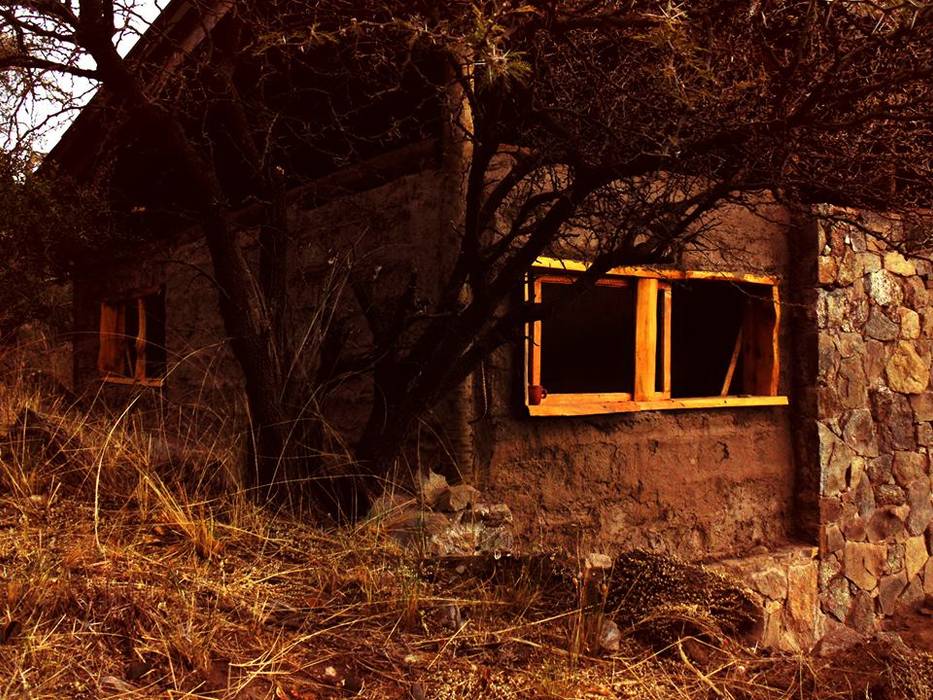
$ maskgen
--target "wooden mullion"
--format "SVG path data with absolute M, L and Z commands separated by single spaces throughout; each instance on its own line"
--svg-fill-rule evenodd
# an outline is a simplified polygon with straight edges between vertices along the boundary
M 779 347 L 780 331 L 781 309 L 779 286 L 775 284 L 772 288 L 772 299 L 774 314 L 771 343 L 772 358 L 770 384 L 769 389 L 769 395 L 773 396 L 777 396 L 779 392 L 780 366 L 780 356 Z
M 739 327 L 730 361 L 722 387 L 720 396 L 727 396 L 731 387 L 738 359 L 741 354 L 744 325 Z
M 136 299 L 137 307 L 137 336 L 135 340 L 136 360 L 134 370 L 134 376 L 137 381 L 142 381 L 146 379 L 146 353 L 147 339 L 146 316 L 145 302 L 143 297 Z
M 100 320 L 98 340 L 99 344 L 98 359 L 98 369 L 100 373 L 105 375 L 114 372 L 117 368 L 119 362 L 120 348 L 116 334 L 118 323 L 118 308 L 105 302 L 100 304 Z
M 663 292 L 663 339 L 664 343 L 663 352 L 663 384 L 661 396 L 668 399 L 671 398 L 671 367 L 672 345 L 671 332 L 672 322 L 671 318 L 672 304 L 672 287 L 668 284 L 664 284 L 659 286 Z
M 540 385 L 541 381 L 541 348 L 542 322 L 539 318 L 532 322 L 532 338 L 531 384 L 536 385 Z M 533 288 L 533 303 L 537 305 L 541 303 L 542 295 L 542 284 L 543 280 L 539 278 L 535 280 Z
M 656 398 L 657 320 L 657 307 L 658 281 L 655 277 L 638 279 L 636 297 L 634 401 L 648 401 Z

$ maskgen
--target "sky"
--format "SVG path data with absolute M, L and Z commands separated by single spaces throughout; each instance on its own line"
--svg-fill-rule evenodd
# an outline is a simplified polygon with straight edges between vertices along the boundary
M 47 120 L 48 122 L 41 130 L 33 147 L 41 153 L 47 153 L 57 142 L 77 116 L 80 110 L 76 107 L 85 105 L 93 96 L 97 89 L 92 81 L 80 77 L 64 76 L 56 76 L 55 83 L 56 89 L 74 96 L 76 108 L 60 114 L 60 102 L 49 94 L 41 95 L 24 107 L 20 121 L 25 128 Z M 128 30 L 122 33 L 118 46 L 121 55 L 128 53 L 140 36 L 170 0 L 139 0 L 132 3 L 134 15 Z M 88 67 L 93 68 L 93 61 L 87 59 Z

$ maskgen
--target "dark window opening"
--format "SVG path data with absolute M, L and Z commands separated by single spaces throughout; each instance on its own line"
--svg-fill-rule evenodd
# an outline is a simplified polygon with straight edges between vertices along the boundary
M 774 319 L 773 301 L 770 287 L 726 281 L 688 280 L 673 283 L 671 325 L 671 394 L 673 398 L 754 395 L 770 394 L 770 377 L 771 343 Z
M 164 293 L 161 291 L 125 300 L 101 303 L 98 366 L 100 373 L 108 380 L 157 381 L 165 376 L 167 355 L 165 345 L 165 312 Z
M 165 331 L 165 309 L 164 292 L 160 292 L 143 297 L 143 304 L 146 317 L 146 344 L 145 367 L 146 376 L 150 378 L 161 378 L 165 376 L 167 365 L 167 353 Z
M 631 393 L 634 385 L 635 311 L 635 286 L 619 283 L 600 284 L 567 301 L 572 293 L 570 283 L 542 281 L 540 285 L 540 301 L 545 304 L 556 303 L 560 305 L 557 311 L 541 322 L 541 384 L 549 394 L 574 393 Z

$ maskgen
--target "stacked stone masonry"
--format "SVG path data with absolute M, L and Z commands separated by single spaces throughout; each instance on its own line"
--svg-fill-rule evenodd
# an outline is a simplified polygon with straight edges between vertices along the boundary
M 825 223 L 819 227 L 817 316 L 819 348 L 817 399 L 820 470 L 820 605 L 827 617 L 869 634 L 879 628 L 883 620 L 917 604 L 933 591 L 933 506 L 931 502 L 930 450 L 933 446 L 933 391 L 930 386 L 931 352 L 933 348 L 933 267 L 925 258 L 906 257 L 892 248 L 897 230 L 888 222 L 863 216 L 856 220 Z
M 742 557 L 722 560 L 713 564 L 712 568 L 739 579 L 760 597 L 763 620 L 757 639 L 762 646 L 778 650 L 797 652 L 811 650 L 825 632 L 825 616 L 821 613 L 817 594 L 819 568 L 816 548 L 809 546 L 789 545 L 782 548 Z

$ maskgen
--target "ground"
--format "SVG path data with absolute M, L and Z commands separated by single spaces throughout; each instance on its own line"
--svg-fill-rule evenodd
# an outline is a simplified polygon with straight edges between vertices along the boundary
M 61 698 L 147 697 L 192 698 L 621 698 L 930 698 L 930 683 L 918 670 L 933 668 L 930 659 L 884 639 L 831 658 L 768 654 L 729 634 L 729 613 L 688 594 L 678 605 L 661 606 L 649 593 L 616 617 L 621 632 L 616 649 L 600 610 L 581 610 L 574 574 L 556 586 L 538 567 L 509 580 L 447 562 L 423 561 L 418 552 L 388 539 L 378 520 L 339 530 L 311 525 L 299 510 L 260 508 L 224 478 L 232 454 L 219 437 L 200 430 L 195 441 L 168 452 L 155 448 L 152 433 L 113 416 L 95 417 L 5 386 L 8 432 L 0 452 L 0 697 Z M 664 560 L 668 572 L 687 565 Z M 707 575 L 694 568 L 685 582 Z

